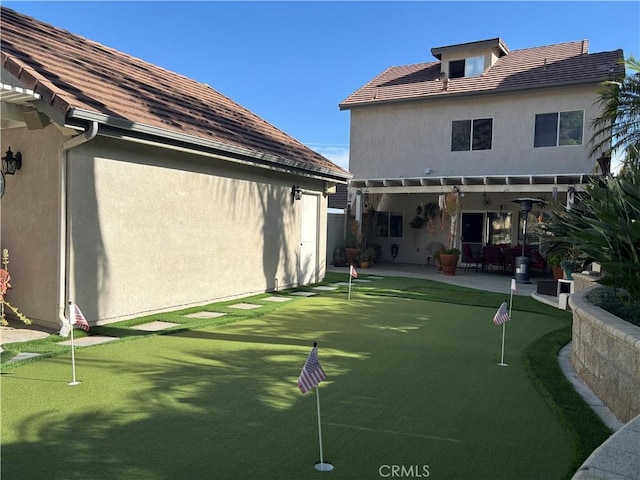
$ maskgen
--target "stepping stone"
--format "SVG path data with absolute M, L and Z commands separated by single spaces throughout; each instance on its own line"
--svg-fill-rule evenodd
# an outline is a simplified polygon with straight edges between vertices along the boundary
M 268 297 L 261 300 L 265 301 L 274 302 L 278 303 L 281 302 L 286 302 L 291 300 L 291 298 L 290 297 L 278 296 L 271 296 L 273 297 Z
M 329 286 L 316 286 L 318 287 L 313 287 L 314 290 L 325 291 L 332 291 L 337 289 L 337 287 Z
M 23 360 L 40 356 L 42 354 L 34 353 L 23 352 L 18 354 L 9 360 L 8 359 L 7 363 L 11 363 Z
M 249 310 L 259 308 L 263 306 L 261 305 L 246 303 L 238 303 L 240 304 L 229 305 L 230 308 L 233 308 L 245 310 Z
M 220 317 L 225 315 L 225 313 L 215 312 L 205 311 L 201 311 L 203 312 L 198 312 L 186 315 L 184 316 L 190 318 L 207 319 Z
M 91 337 L 86 337 L 74 339 L 74 346 L 87 346 L 101 344 L 117 340 L 120 339 L 116 337 L 100 336 L 89 336 Z M 71 346 L 71 340 L 64 340 L 66 341 L 59 342 L 58 345 L 66 345 Z
M 138 325 L 130 327 L 132 329 L 146 331 L 158 331 L 180 325 L 179 324 L 170 322 L 158 321 L 154 321 L 152 322 Z
M 349 284 L 349 282 L 339 282 L 334 285 L 344 286 L 348 286 Z
M 361 283 L 371 283 L 371 280 L 359 279 L 355 279 L 354 282 Z
M 292 292 L 291 295 L 302 296 L 307 297 L 316 295 L 316 293 L 314 292 L 308 292 L 300 291 L 298 292 Z
M 374 276 L 368 276 L 368 279 L 383 279 L 386 277 Z

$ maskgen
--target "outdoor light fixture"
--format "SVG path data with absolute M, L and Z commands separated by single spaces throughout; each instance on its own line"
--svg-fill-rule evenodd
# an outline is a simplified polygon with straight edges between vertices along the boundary
M 2 157 L 2 173 L 9 175 L 14 175 L 17 170 L 21 169 L 22 163 L 22 155 L 19 151 L 14 155 L 10 147 L 9 147 L 4 157 Z
M 525 250 L 527 227 L 527 218 L 530 211 L 531 211 L 534 204 L 544 204 L 544 201 L 538 198 L 519 198 L 511 201 L 514 203 L 519 203 L 521 212 L 523 217 L 523 229 L 522 252 L 522 256 L 516 257 L 515 264 L 515 278 L 518 283 L 530 283 L 529 277 L 530 263 L 530 258 L 525 255 Z
M 292 185 L 291 189 L 291 193 L 292 201 L 295 200 L 301 200 L 302 196 L 302 190 L 298 187 L 300 186 Z
M 610 174 L 611 161 L 611 157 L 604 154 L 598 158 L 597 162 L 600 168 L 601 172 L 603 176 L 606 176 Z

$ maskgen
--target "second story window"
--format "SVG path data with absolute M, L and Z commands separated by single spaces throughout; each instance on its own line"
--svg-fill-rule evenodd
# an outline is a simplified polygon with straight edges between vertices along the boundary
M 584 111 L 576 111 L 558 112 L 542 114 L 537 114 L 535 120 L 535 124 L 534 147 L 562 146 L 571 145 L 581 145 L 583 137 L 583 123 Z
M 492 119 L 475 119 L 473 120 L 457 120 L 452 122 L 451 151 L 488 150 L 492 149 Z
M 449 62 L 449 78 L 475 77 L 481 75 L 484 69 L 484 56 L 477 56 Z

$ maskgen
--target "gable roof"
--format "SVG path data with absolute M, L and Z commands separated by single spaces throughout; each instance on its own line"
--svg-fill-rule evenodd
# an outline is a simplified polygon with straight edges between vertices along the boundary
M 339 105 L 342 110 L 361 105 L 444 97 L 449 96 L 503 92 L 588 83 L 596 84 L 608 79 L 624 76 L 624 66 L 621 62 L 624 58 L 622 50 L 590 54 L 587 53 L 587 40 L 510 51 L 500 58 L 480 76 L 474 77 L 449 79 L 446 89 L 441 77 L 441 62 L 434 62 L 392 67 L 382 73 L 349 96 Z
M 1 66 L 26 88 L 34 91 L 59 118 L 54 120 L 71 125 L 83 125 L 92 119 L 111 128 L 121 129 L 192 145 L 198 148 L 220 151 L 234 157 L 293 170 L 299 173 L 311 172 L 343 182 L 351 176 L 348 172 L 209 86 L 6 8 L 1 7 Z

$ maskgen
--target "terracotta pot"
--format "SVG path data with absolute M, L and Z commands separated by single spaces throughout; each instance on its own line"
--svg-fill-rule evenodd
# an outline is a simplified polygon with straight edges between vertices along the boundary
M 442 267 L 442 273 L 445 275 L 455 275 L 458 263 L 459 255 L 443 254 L 442 252 L 439 257 L 440 263 Z
M 358 257 L 361 253 L 361 249 L 353 248 L 345 248 L 345 255 L 348 266 L 349 265 L 359 266 L 358 263 Z
M 555 280 L 563 279 L 564 273 L 561 267 L 556 265 L 553 265 L 552 268 L 553 276 Z

